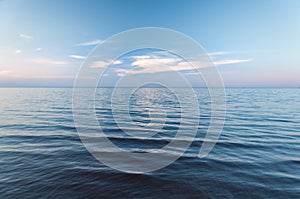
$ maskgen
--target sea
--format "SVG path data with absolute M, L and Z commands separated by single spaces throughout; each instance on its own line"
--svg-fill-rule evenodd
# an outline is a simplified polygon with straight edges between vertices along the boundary
M 273 198 L 300 198 L 300 88 L 226 88 L 226 113 L 222 132 L 211 152 L 205 157 L 199 158 L 198 154 L 210 124 L 211 101 L 206 88 L 194 88 L 199 103 L 200 115 L 196 135 L 189 147 L 175 161 L 160 169 L 143 173 L 127 173 L 114 168 L 100 161 L 87 149 L 76 129 L 72 107 L 73 88 L 0 88 L 0 199 L 33 198 L 167 198 Z M 175 155 L 177 149 L 164 151 L 164 147 L 176 133 L 180 125 L 188 129 L 196 124 L 180 123 L 181 116 L 178 111 L 178 101 L 162 88 L 142 88 L 133 96 L 128 109 L 120 107 L 115 112 L 107 99 L 113 88 L 98 88 L 96 92 L 95 105 L 95 114 L 106 136 L 118 147 L 142 153 L 150 153 L 161 148 L 160 152 L 170 156 Z M 140 129 L 157 130 L 155 135 L 145 137 L 125 134 L 121 127 L 113 120 L 115 116 L 121 118 L 127 114 L 126 109 L 130 112 L 130 121 Z M 162 119 L 164 127 L 160 129 L 154 128 Z M 184 103 L 189 104 L 190 97 L 186 97 Z M 108 154 L 111 149 L 103 147 Z

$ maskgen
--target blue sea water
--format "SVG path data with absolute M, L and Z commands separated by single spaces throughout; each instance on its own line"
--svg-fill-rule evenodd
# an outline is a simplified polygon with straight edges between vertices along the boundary
M 201 159 L 197 157 L 201 145 L 209 122 L 210 106 L 208 92 L 202 88 L 196 89 L 201 111 L 201 118 L 197 137 L 184 155 L 170 165 L 160 170 L 144 174 L 128 174 L 110 168 L 101 163 L 91 155 L 81 142 L 74 125 L 72 110 L 72 88 L 0 88 L 0 198 L 134 198 L 300 198 L 300 89 L 265 88 L 232 88 L 226 89 L 227 101 L 227 112 L 223 131 L 217 144 L 208 156 Z M 134 96 L 132 111 L 132 120 L 147 128 L 152 127 L 144 124 L 154 124 L 165 116 L 160 112 L 167 109 L 171 111 L 166 121 L 163 131 L 159 136 L 146 140 L 142 140 L 138 137 L 123 137 L 113 121 L 112 113 L 108 104 L 102 103 L 107 94 L 111 92 L 111 88 L 98 88 L 97 93 L 99 102 L 96 107 L 96 113 L 99 117 L 99 122 L 105 130 L 106 135 L 119 147 L 131 147 L 135 150 L 144 150 L 164 146 L 170 136 L 176 132 L 179 118 L 175 111 L 177 102 L 165 96 L 166 92 L 161 88 L 144 88 L 143 95 Z M 149 118 L 149 113 L 144 106 L 149 99 L 156 99 L 156 103 L 160 105 Z M 189 128 L 188 123 L 184 128 Z

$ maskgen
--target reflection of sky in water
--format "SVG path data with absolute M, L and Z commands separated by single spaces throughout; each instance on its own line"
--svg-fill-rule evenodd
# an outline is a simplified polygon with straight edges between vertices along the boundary
M 166 168 L 150 174 L 142 175 L 123 174 L 106 167 L 91 156 L 80 141 L 73 122 L 71 104 L 72 89 L 56 89 L 0 89 L 1 95 L 0 146 L 1 150 L 0 157 L 0 185 L 2 198 L 31 196 L 42 197 L 62 197 L 66 194 L 73 196 L 108 196 L 141 196 L 146 193 L 154 197 L 176 195 L 191 193 L 197 196 L 208 197 L 217 194 L 227 197 L 246 195 L 256 197 L 276 198 L 281 197 L 297 198 L 300 193 L 298 188 L 299 180 L 299 130 L 300 126 L 299 95 L 299 89 L 227 89 L 227 112 L 225 126 L 219 141 L 207 158 L 201 159 L 197 157 L 209 119 L 210 105 L 207 90 L 199 88 L 197 91 L 201 112 L 200 124 L 197 137 L 184 155 L 178 160 Z M 103 88 L 97 90 L 96 105 L 96 110 L 100 122 L 106 129 L 106 133 L 113 142 L 119 146 L 141 152 L 155 152 L 169 142 L 173 136 L 175 124 L 170 124 L 176 119 L 167 118 L 169 128 L 165 128 L 163 133 L 157 134 L 150 138 L 131 137 L 120 133 L 113 122 L 108 97 L 112 90 Z M 166 108 L 176 105 L 167 105 L 166 98 L 161 98 L 167 92 L 160 93 L 160 89 L 146 88 L 135 95 L 143 100 L 136 100 L 141 104 L 148 101 L 147 96 L 162 103 L 166 110 L 175 113 L 176 109 Z M 176 155 L 177 151 L 174 149 L 164 153 Z M 148 115 L 140 115 L 147 120 Z M 162 117 L 154 114 L 154 119 Z M 185 123 L 187 129 L 191 124 Z

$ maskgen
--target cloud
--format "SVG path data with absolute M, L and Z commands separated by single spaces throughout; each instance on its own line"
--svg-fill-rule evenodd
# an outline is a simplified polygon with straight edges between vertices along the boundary
M 4 70 L 0 70 L 0 76 L 8 75 L 12 74 L 12 71 Z
M 131 74 L 154 73 L 173 71 L 183 71 L 193 73 L 197 69 L 210 67 L 216 65 L 234 64 L 246 62 L 251 61 L 248 59 L 226 59 L 212 62 L 205 62 L 201 60 L 194 60 L 192 64 L 178 57 L 171 55 L 170 54 L 166 56 L 166 54 L 162 53 L 160 55 L 156 53 L 152 53 L 152 54 L 133 56 L 130 58 L 134 60 L 129 65 L 133 67 L 129 69 L 120 68 L 115 70 L 118 76 L 123 76 Z M 213 55 L 229 54 L 229 52 L 217 52 Z
M 133 67 L 130 69 L 119 68 L 114 71 L 116 71 L 118 76 L 124 76 L 130 74 L 134 74 L 157 73 L 161 72 L 174 71 L 193 70 L 194 68 L 191 64 L 185 61 L 180 58 L 173 56 L 166 57 L 164 54 L 164 56 L 160 56 L 155 53 L 149 55 L 145 55 L 133 56 L 130 58 L 133 59 L 132 63 L 129 65 Z
M 94 64 L 90 65 L 90 68 L 102 68 L 107 67 L 105 66 L 109 63 L 105 61 L 98 61 L 94 62 L 92 63 Z
M 97 45 L 103 42 L 103 40 L 98 40 L 100 39 L 96 40 L 80 43 L 75 46 L 86 46 Z
M 44 49 L 41 48 L 36 48 L 35 51 L 40 51 Z
M 123 69 L 119 68 L 115 70 L 117 72 L 117 76 L 123 77 L 124 76 L 130 73 L 132 71 L 128 69 Z
M 214 64 L 217 65 L 221 65 L 234 64 L 248 62 L 252 60 L 248 59 L 226 59 L 224 60 L 214 61 Z
M 69 55 L 70 58 L 79 59 L 84 60 L 82 59 L 86 59 L 86 57 L 85 56 L 75 55 Z
M 149 57 L 145 56 L 141 58 L 136 58 L 136 62 L 135 60 L 131 65 L 132 66 L 146 67 L 160 65 L 170 65 L 174 64 L 179 61 L 181 61 L 181 59 L 177 58 L 162 58 L 157 56 Z
M 40 75 L 36 76 L 29 77 L 31 78 L 36 79 L 68 79 L 73 78 L 76 76 L 68 75 Z
M 12 71 L 8 70 L 0 70 L 0 76 L 3 78 L 18 78 L 21 76 L 17 74 Z
M 22 50 L 19 49 L 15 51 L 15 54 L 19 54 L 22 53 Z
M 18 36 L 22 39 L 27 40 L 31 40 L 34 38 L 32 36 L 20 33 Z
M 193 69 L 192 65 L 189 63 L 178 57 L 176 57 L 172 55 L 170 57 L 170 53 L 167 57 L 165 54 L 157 55 L 159 54 L 152 54 L 154 55 L 138 56 L 131 57 L 135 59 L 136 60 L 132 62 L 131 66 L 139 67 L 138 73 L 146 73 L 144 72 L 151 73 L 162 72 L 166 71 L 175 70 L 181 71 L 179 70 L 189 70 Z M 202 66 L 198 66 L 196 67 L 200 67 Z
M 149 55 L 140 55 L 138 56 L 131 56 L 131 58 L 139 60 L 137 59 L 147 59 L 152 57 Z
M 249 59 L 225 59 L 216 61 L 215 58 L 215 57 L 225 55 L 232 54 L 232 52 L 224 51 L 218 51 L 220 52 L 215 52 L 209 53 L 207 54 L 215 60 L 213 61 L 216 66 L 220 65 L 235 64 L 240 63 L 252 61 Z
M 93 62 L 90 66 L 90 68 L 103 68 L 107 66 L 108 64 L 115 65 L 121 64 L 124 63 L 120 60 L 119 60 L 111 61 L 113 60 L 109 60 L 107 61 L 99 61 Z
M 122 64 L 124 62 L 120 60 L 117 60 L 112 63 L 114 65 Z
M 33 59 L 32 61 L 37 64 L 50 65 L 64 65 L 68 64 L 68 62 L 62 61 L 52 60 L 48 59 L 44 59 L 38 58 L 40 59 Z
M 217 56 L 223 55 L 232 54 L 232 52 L 224 51 L 220 51 L 216 52 L 212 52 L 207 54 L 212 57 Z

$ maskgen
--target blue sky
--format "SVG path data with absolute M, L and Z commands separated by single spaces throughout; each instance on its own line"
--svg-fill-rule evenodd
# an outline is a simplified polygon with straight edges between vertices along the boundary
M 173 29 L 183 33 L 195 39 L 211 56 L 220 71 L 226 86 L 245 86 L 300 87 L 300 58 L 299 54 L 300 46 L 300 0 L 268 0 L 262 1 L 252 0 L 240 1 L 236 0 L 220 1 L 178 1 L 158 0 L 116 1 L 112 0 L 102 1 L 42 0 L 1 0 L 0 5 L 0 86 L 4 87 L 35 86 L 72 86 L 76 74 L 83 60 L 96 45 L 112 35 L 132 28 L 149 27 L 160 27 Z M 126 67 L 125 63 L 119 63 L 119 68 Z

